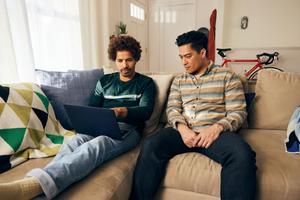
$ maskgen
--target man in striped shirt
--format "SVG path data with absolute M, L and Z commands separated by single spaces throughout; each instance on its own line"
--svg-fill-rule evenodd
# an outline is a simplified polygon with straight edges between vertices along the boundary
M 248 144 L 242 140 L 240 136 L 235 133 L 242 124 L 247 115 L 245 110 L 246 106 L 242 85 L 237 75 L 227 68 L 222 68 L 216 65 L 211 61 L 207 59 L 207 37 L 202 33 L 195 31 L 190 31 L 177 37 L 176 43 L 179 47 L 179 55 L 186 72 L 177 76 L 172 83 L 167 108 L 167 115 L 169 123 L 172 127 L 163 129 L 150 137 L 144 143 L 137 164 L 135 171 L 132 195 L 132 199 L 143 200 L 153 199 L 154 195 L 160 184 L 165 172 L 166 166 L 169 160 L 176 155 L 188 152 L 198 152 L 214 160 L 222 165 L 221 184 L 221 193 L 220 195 L 222 200 L 251 200 L 255 199 L 256 177 L 255 152 L 253 152 Z

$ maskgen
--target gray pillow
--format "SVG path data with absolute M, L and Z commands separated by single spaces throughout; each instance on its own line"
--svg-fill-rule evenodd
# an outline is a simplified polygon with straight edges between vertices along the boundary
M 69 91 L 66 89 L 58 88 L 45 85 L 41 85 L 41 88 L 48 98 L 54 110 L 56 117 L 60 122 L 62 126 L 66 129 L 71 130 L 73 129 L 73 127 L 65 110 L 64 105 L 65 104 L 74 104 L 71 99 L 67 98 L 69 97 Z
M 59 120 L 63 127 L 69 130 L 73 128 L 68 117 L 63 105 L 66 104 L 84 105 L 88 105 L 91 94 L 93 93 L 97 82 L 104 74 L 103 69 L 85 70 L 80 71 L 78 70 L 71 70 L 66 72 L 48 71 L 37 69 L 35 70 L 37 79 L 40 84 L 43 91 L 49 99 L 52 105 L 56 115 L 57 119 Z

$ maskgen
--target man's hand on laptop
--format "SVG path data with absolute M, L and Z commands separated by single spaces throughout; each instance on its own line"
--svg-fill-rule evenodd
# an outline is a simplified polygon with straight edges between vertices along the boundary
M 128 113 L 128 109 L 125 107 L 113 107 L 115 108 L 111 108 L 115 113 L 116 117 L 122 117 L 122 118 L 126 117 Z

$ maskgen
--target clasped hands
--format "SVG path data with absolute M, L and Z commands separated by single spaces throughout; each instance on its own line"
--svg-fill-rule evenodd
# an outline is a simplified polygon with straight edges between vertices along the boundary
M 185 124 L 179 123 L 177 127 L 180 134 L 185 145 L 190 148 L 197 147 L 207 148 L 217 139 L 224 128 L 219 124 L 215 124 L 207 128 L 202 129 L 198 132 L 196 132 L 192 130 L 186 125 Z

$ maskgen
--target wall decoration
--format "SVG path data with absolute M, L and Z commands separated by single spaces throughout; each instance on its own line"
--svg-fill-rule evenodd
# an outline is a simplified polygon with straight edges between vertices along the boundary
M 248 17 L 247 16 L 243 16 L 241 20 L 241 29 L 247 29 L 248 25 Z

